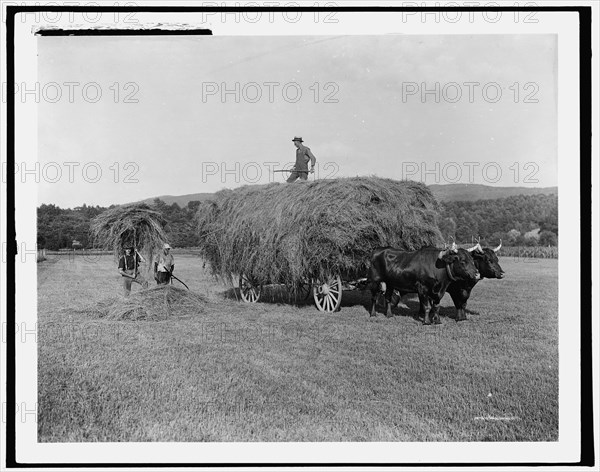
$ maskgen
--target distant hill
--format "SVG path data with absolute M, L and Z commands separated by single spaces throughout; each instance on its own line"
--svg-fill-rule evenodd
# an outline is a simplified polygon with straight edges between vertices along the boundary
M 171 204 L 176 203 L 182 208 L 187 206 L 188 202 L 193 201 L 203 201 L 211 198 L 215 194 L 209 193 L 197 193 L 193 194 L 190 194 L 178 196 L 166 195 L 144 199 L 139 203 L 143 203 L 152 204 L 155 198 L 158 198 L 164 202 L 168 205 L 173 205 Z
M 522 187 L 499 187 L 476 184 L 434 184 L 428 186 L 436 198 L 440 201 L 467 201 L 486 200 L 504 198 L 520 195 L 538 195 L 543 194 L 554 195 L 558 194 L 558 187 L 542 187 L 538 188 Z
M 442 204 L 439 223 L 442 234 L 455 237 L 459 241 L 469 241 L 475 236 L 494 244 L 501 239 L 509 245 L 518 246 L 547 245 L 556 246 L 558 234 L 558 201 L 557 188 L 494 187 L 479 185 L 432 185 L 431 189 Z M 84 205 L 71 209 L 63 209 L 52 204 L 41 204 L 37 212 L 37 244 L 41 247 L 53 250 L 72 248 L 73 239 L 79 241 L 82 247 L 89 248 L 95 243 L 90 239 L 89 230 L 91 219 L 105 211 L 105 207 Z M 195 247 L 200 243 L 193 221 L 197 206 L 187 206 L 190 201 L 203 201 L 215 195 L 207 192 L 177 196 L 165 195 L 160 197 L 156 207 L 163 215 L 167 222 L 169 243 L 177 247 Z M 155 197 L 143 201 L 154 205 Z
M 441 201 L 471 201 L 504 198 L 519 195 L 529 195 L 550 194 L 554 195 L 558 193 L 558 187 L 528 188 L 530 187 L 498 187 L 476 184 L 434 184 L 428 186 L 436 198 Z M 178 196 L 166 195 L 144 199 L 143 202 L 151 204 L 155 198 L 160 199 L 169 205 L 176 203 L 181 207 L 186 207 L 189 201 L 203 201 L 212 197 L 213 193 L 196 193 Z

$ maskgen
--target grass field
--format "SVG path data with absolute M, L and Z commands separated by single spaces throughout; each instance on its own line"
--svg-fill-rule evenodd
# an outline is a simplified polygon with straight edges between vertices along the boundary
M 284 303 L 286 295 L 274 289 L 264 302 L 250 305 L 236 301 L 231 291 L 212 279 L 196 256 L 176 254 L 176 274 L 194 291 L 208 297 L 204 315 L 180 314 L 163 321 L 110 321 L 86 315 L 82 309 L 90 303 L 120 294 L 120 281 L 113 258 L 105 255 L 93 263 L 80 258 L 56 257 L 38 264 L 39 393 L 38 430 L 40 442 L 125 441 L 556 441 L 558 437 L 558 260 L 499 260 L 507 275 L 504 280 L 483 280 L 474 290 L 468 307 L 476 312 L 466 322 L 456 323 L 449 295 L 442 300 L 442 325 L 424 326 L 413 316 L 419 308 L 415 300 L 407 300 L 410 310 L 395 310 L 398 316 L 369 318 L 367 308 L 371 298 L 368 292 L 345 292 L 341 311 L 333 314 L 320 313 L 309 303 L 298 305 Z

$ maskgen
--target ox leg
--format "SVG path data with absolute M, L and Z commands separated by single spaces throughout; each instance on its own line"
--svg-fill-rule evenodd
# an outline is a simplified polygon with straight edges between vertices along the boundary
M 439 310 L 440 308 L 439 303 L 434 302 L 430 312 L 430 315 L 434 324 L 441 324 L 441 322 L 439 316 Z
M 386 317 L 390 318 L 391 317 L 393 316 L 392 311 L 392 298 L 394 291 L 392 285 L 388 286 L 385 292 L 385 305 Z
M 457 308 L 456 322 L 467 320 L 466 309 L 466 302 L 458 307 Z
M 392 301 L 393 307 L 398 307 L 402 309 L 408 309 L 409 307 L 403 302 L 402 297 L 406 294 L 397 291 L 395 290 L 393 295 L 392 297 Z
M 430 314 L 432 318 L 434 324 L 441 324 L 440 317 L 439 318 L 440 303 L 445 293 L 445 290 L 441 290 L 433 296 L 431 300 L 432 306 Z
M 455 290 L 449 291 L 457 312 L 456 315 L 456 321 L 462 321 L 467 319 L 466 312 L 466 307 L 467 303 L 468 295 L 465 290 L 461 289 L 459 290 Z
M 376 315 L 376 305 L 379 293 L 380 293 L 379 286 L 379 284 L 375 282 L 372 282 L 370 287 L 372 296 L 371 300 L 371 304 L 370 317 L 375 317 Z
M 429 297 L 427 291 L 426 287 L 420 286 L 417 287 L 420 304 L 420 309 L 423 313 L 423 324 L 427 325 L 431 325 L 430 314 L 431 306 Z

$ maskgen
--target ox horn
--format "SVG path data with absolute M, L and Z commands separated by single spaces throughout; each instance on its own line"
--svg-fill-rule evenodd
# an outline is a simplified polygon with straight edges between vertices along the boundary
M 497 247 L 493 249 L 494 252 L 498 252 L 500 249 L 502 245 L 502 242 L 500 238 L 500 243 Z
M 444 250 L 440 251 L 438 255 L 438 259 L 441 259 L 446 255 L 450 253 L 457 253 L 458 251 L 456 244 L 453 242 L 451 246 L 449 248 L 446 244 Z
M 466 249 L 468 252 L 479 251 L 477 252 L 482 252 L 481 247 L 479 243 L 479 241 L 476 245 L 470 248 Z

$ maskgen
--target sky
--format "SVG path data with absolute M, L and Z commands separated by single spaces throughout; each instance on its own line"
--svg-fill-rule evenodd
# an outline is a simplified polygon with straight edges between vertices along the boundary
M 314 178 L 374 175 L 396 179 L 408 178 L 429 184 L 474 183 L 501 186 L 547 187 L 557 185 L 557 51 L 555 35 L 384 35 L 356 36 L 72 37 L 38 37 L 38 75 L 43 94 L 38 110 L 38 159 L 53 176 L 57 166 L 63 170 L 61 178 L 42 179 L 38 187 L 38 203 L 52 203 L 64 207 L 119 204 L 161 195 L 180 195 L 282 180 L 283 174 L 270 171 L 289 167 L 296 157 L 292 137 L 301 135 L 318 160 Z

